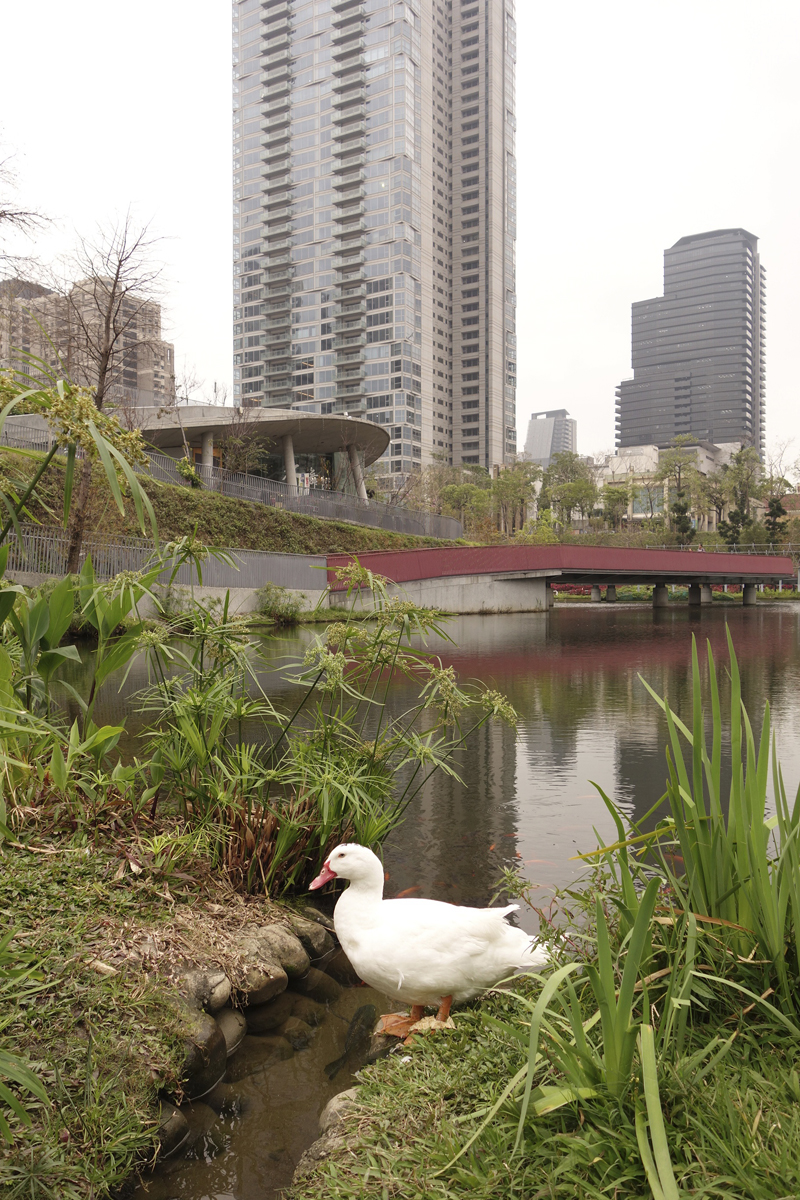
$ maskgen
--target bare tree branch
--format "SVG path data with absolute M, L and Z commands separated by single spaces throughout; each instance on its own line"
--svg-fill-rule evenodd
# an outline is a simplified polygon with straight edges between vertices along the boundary
M 7 193 L 17 189 L 17 176 L 10 164 L 11 158 L 0 161 L 0 238 L 12 231 L 22 233 L 30 237 L 48 221 L 39 211 L 18 206 L 9 197 Z M 10 262 L 16 262 L 19 257 L 7 254 L 0 243 L 0 261 L 6 265 Z

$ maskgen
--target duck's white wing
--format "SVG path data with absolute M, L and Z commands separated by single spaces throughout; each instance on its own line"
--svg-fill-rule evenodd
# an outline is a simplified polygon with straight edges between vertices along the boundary
M 503 909 L 480 909 L 461 907 L 423 899 L 385 900 L 380 907 L 380 921 L 360 932 L 357 968 L 368 983 L 410 1002 L 435 1004 L 445 995 L 466 999 L 491 986 L 516 970 L 542 964 L 531 957 L 532 939 L 522 931 L 508 925 L 503 917 L 518 906 L 513 905 Z

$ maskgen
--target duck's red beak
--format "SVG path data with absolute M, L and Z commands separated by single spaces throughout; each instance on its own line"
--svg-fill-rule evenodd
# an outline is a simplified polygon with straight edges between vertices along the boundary
M 320 873 L 310 884 L 309 890 L 316 890 L 337 877 L 330 867 L 326 860 Z

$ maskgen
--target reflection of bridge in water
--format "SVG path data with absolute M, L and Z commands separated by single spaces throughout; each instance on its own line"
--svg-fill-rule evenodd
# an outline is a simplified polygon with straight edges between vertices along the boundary
M 744 605 L 755 605 L 758 585 L 796 581 L 793 560 L 787 556 L 690 551 L 675 549 L 637 549 L 571 545 L 529 546 L 442 547 L 417 550 L 366 552 L 358 560 L 373 573 L 387 577 L 404 595 L 420 604 L 458 613 L 544 611 L 553 605 L 553 584 L 591 585 L 592 599 L 599 602 L 603 585 L 606 589 L 606 601 L 615 601 L 617 585 L 652 586 L 654 607 L 667 606 L 669 585 L 687 586 L 690 606 L 712 602 L 712 584 L 742 586 Z M 338 583 L 332 570 L 353 560 L 350 555 L 327 555 L 328 580 L 332 590 L 331 604 L 345 603 L 346 584 Z

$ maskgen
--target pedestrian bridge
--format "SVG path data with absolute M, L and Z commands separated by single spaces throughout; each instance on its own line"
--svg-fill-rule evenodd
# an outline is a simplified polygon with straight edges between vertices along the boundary
M 711 584 L 725 584 L 743 588 L 743 604 L 755 604 L 758 585 L 795 585 L 798 576 L 791 556 L 713 552 L 685 549 L 637 549 L 559 544 L 542 546 L 496 546 L 428 548 L 419 550 L 366 552 L 358 557 L 359 563 L 396 584 L 395 591 L 420 604 L 458 613 L 543 611 L 553 605 L 553 589 L 560 583 L 592 586 L 592 600 L 601 600 L 601 588 L 606 587 L 606 601 L 615 601 L 617 585 L 653 586 L 653 606 L 658 607 L 668 604 L 668 585 L 688 586 L 689 605 L 712 602 Z M 353 561 L 353 555 L 327 555 L 327 564 L 332 606 L 346 604 L 346 585 L 335 579 L 335 568 Z

